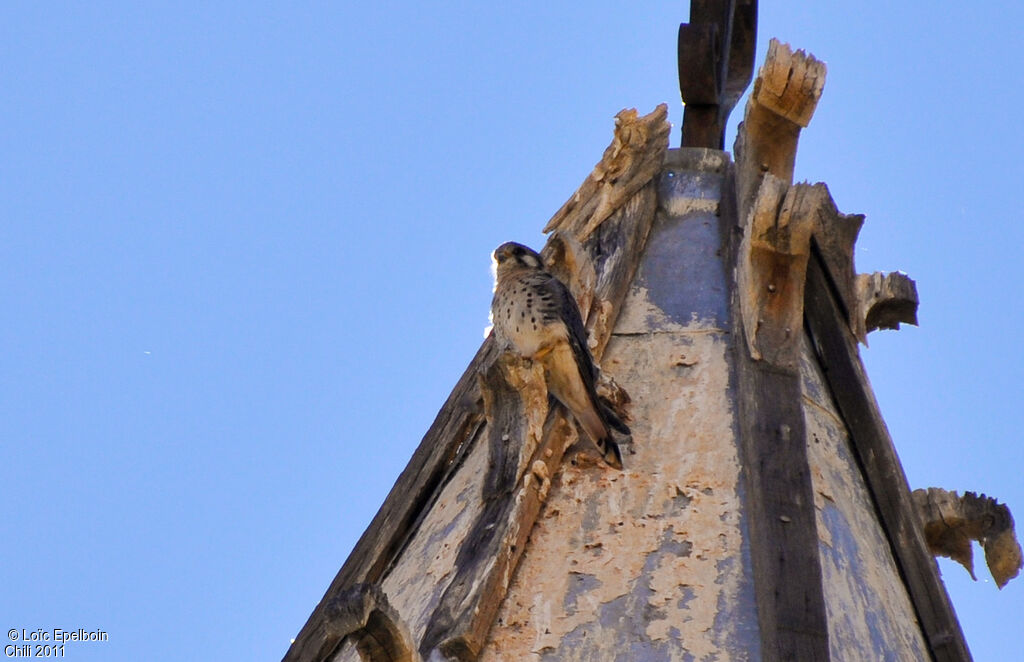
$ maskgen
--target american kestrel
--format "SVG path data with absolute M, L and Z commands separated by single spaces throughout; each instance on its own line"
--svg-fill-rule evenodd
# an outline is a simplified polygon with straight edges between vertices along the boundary
M 622 469 L 622 457 L 618 446 L 612 438 L 612 430 L 629 435 L 629 429 L 596 393 L 598 372 L 587 344 L 587 336 L 577 304 L 567 287 L 545 269 L 540 255 L 531 249 L 515 242 L 506 242 L 493 252 L 496 283 L 491 308 L 491 318 L 496 339 L 522 356 L 540 362 L 544 367 L 549 392 L 568 409 L 600 450 L 605 461 L 614 468 Z

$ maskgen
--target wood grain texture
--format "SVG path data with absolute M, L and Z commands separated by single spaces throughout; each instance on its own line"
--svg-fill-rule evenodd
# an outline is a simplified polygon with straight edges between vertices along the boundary
M 733 149 L 736 157 L 740 219 L 748 212 L 760 186 L 761 178 L 768 173 L 787 183 L 792 183 L 798 138 L 801 130 L 808 125 L 824 87 L 826 68 L 824 64 L 801 50 L 793 52 L 789 46 L 772 38 L 765 63 L 759 71 L 745 109 L 744 117 Z
M 581 239 L 581 233 L 559 231 L 554 233 L 542 253 L 552 272 L 570 286 L 577 298 L 590 338 L 590 349 L 595 360 L 600 361 L 612 332 L 619 308 L 631 284 L 653 223 L 657 206 L 657 184 L 652 179 L 593 232 Z M 592 286 L 580 281 L 581 275 L 593 274 Z
M 848 324 L 857 339 L 866 344 L 866 331 L 864 325 L 864 317 L 861 313 L 854 256 L 855 243 L 865 219 L 863 214 L 844 214 L 839 212 L 833 199 L 825 184 L 817 184 L 825 190 L 820 199 L 817 210 L 818 216 L 814 231 L 814 238 L 829 274 L 836 285 L 839 301 Z
M 737 389 L 737 417 L 749 512 L 750 542 L 761 637 L 761 657 L 767 662 L 787 660 L 829 660 L 828 634 L 811 479 L 806 451 L 806 433 L 801 402 L 801 380 L 795 366 L 787 361 L 772 362 L 754 359 L 745 341 L 733 342 Z M 744 329 L 743 297 L 745 287 L 737 280 L 733 298 L 734 338 L 751 337 Z M 738 267 L 748 258 L 749 232 L 734 244 L 733 259 Z M 786 184 L 773 178 L 764 187 L 780 197 L 787 191 Z M 784 345 L 796 344 L 797 336 L 780 338 Z M 736 213 L 735 208 L 723 207 L 723 216 Z
M 905 476 L 861 362 L 854 337 L 845 321 L 845 317 L 817 246 L 812 243 L 812 258 L 809 262 L 805 309 L 805 318 L 811 341 L 831 393 L 849 432 L 852 444 L 878 512 L 933 656 L 936 662 L 961 662 L 971 659 L 964 637 L 934 561 L 928 553 L 921 527 L 918 522 Z
M 762 660 L 829 660 L 828 634 L 811 479 L 806 452 L 806 433 L 802 410 L 799 375 L 754 361 L 742 350 L 737 357 L 740 431 L 749 493 L 751 548 L 762 640 Z
M 857 338 L 864 342 L 866 334 L 853 257 L 855 241 L 864 219 L 863 215 L 847 215 L 839 212 L 826 185 L 822 183 L 786 186 L 784 181 L 767 172 L 762 180 L 758 192 L 746 217 L 737 274 L 748 349 L 754 358 L 766 360 L 776 365 L 793 366 L 798 362 L 799 348 L 797 343 L 803 316 L 805 274 L 812 235 L 837 289 L 844 317 Z
M 579 188 L 554 215 L 543 229 L 545 233 L 557 230 L 570 231 L 581 241 L 587 240 L 590 234 L 637 192 L 649 183 L 660 171 L 668 145 L 668 138 L 671 128 L 667 118 L 667 104 L 661 104 L 648 115 L 640 117 L 635 109 L 624 109 L 616 115 L 613 139 L 600 160 Z
M 747 348 L 752 358 L 792 370 L 798 365 L 799 347 L 798 340 L 802 325 L 804 276 L 811 235 L 815 225 L 816 208 L 820 201 L 820 189 L 804 185 L 789 187 L 787 183 L 769 174 L 763 180 L 745 224 L 736 267 L 740 305 Z
M 480 377 L 487 423 L 488 467 L 482 488 L 483 509 L 458 551 L 455 564 L 456 576 L 445 591 L 428 625 L 420 646 L 421 655 L 427 659 L 436 647 L 449 659 L 472 660 L 478 655 L 480 644 L 507 586 L 501 579 L 514 567 L 523 548 L 519 537 L 524 524 L 532 524 L 530 517 L 522 511 L 525 499 L 516 493 L 533 485 L 526 475 L 542 437 L 544 423 L 548 415 L 548 399 L 541 366 L 506 353 L 501 355 Z

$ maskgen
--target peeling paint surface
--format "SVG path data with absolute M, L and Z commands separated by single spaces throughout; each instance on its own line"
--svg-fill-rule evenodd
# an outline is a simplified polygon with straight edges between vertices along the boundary
M 455 563 L 460 544 L 469 532 L 480 512 L 482 504 L 481 487 L 487 468 L 489 455 L 486 440 L 478 437 L 463 466 L 446 486 L 381 586 L 392 605 L 408 629 L 413 641 L 421 641 L 428 620 L 444 592 L 454 577 Z
M 730 381 L 729 303 L 722 260 L 716 201 L 721 194 L 723 156 L 709 159 L 718 169 L 696 172 L 672 165 L 662 173 L 659 211 L 647 249 L 601 365 L 630 395 L 634 444 L 623 447 L 626 470 L 620 473 L 592 460 L 585 452 L 567 454 L 490 635 L 480 660 L 683 662 L 760 660 L 759 637 L 751 567 L 741 504 L 741 478 Z
M 805 337 L 801 360 L 809 461 L 814 489 L 831 654 L 835 659 L 892 662 L 931 659 L 911 602 L 899 573 L 870 495 L 853 453 L 845 426 L 836 409 Z

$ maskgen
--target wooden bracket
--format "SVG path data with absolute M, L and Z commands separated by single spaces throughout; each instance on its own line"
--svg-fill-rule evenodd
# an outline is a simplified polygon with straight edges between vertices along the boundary
M 840 291 L 848 291 L 849 303 L 856 303 L 853 284 L 852 245 L 862 218 L 839 214 L 825 184 L 789 186 L 769 173 L 763 180 L 746 223 L 737 264 L 740 303 L 748 349 L 752 357 L 786 369 L 795 369 L 799 355 L 799 340 L 802 328 L 806 268 L 813 235 L 818 244 L 835 249 L 823 252 L 833 255 L 836 266 L 832 273 L 849 273 L 848 284 L 839 287 Z
M 810 216 L 796 208 L 796 189 L 769 174 L 763 181 L 746 223 L 737 264 L 737 280 L 740 304 L 748 350 L 752 358 L 788 368 L 796 366 L 802 322 L 803 284 L 811 233 Z
M 974 580 L 972 541 L 977 541 L 983 545 L 987 565 L 999 589 L 1018 575 L 1022 567 L 1022 551 L 1015 534 L 1013 518 L 1007 506 L 990 497 L 966 491 L 962 497 L 955 492 L 938 488 L 917 489 L 913 493 L 914 503 L 922 524 L 929 549 L 934 555 L 948 557 L 962 564 Z
M 800 130 L 808 125 L 823 90 L 826 74 L 826 65 L 800 49 L 794 53 L 788 46 L 772 38 L 764 66 L 760 69 L 747 104 L 734 149 L 737 166 L 737 179 L 740 219 L 743 219 L 758 190 L 761 178 L 769 173 L 788 184 L 792 182 L 796 151 Z
M 858 320 L 865 335 L 858 335 L 859 339 L 866 344 L 866 333 L 879 329 L 899 329 L 901 322 L 917 326 L 918 295 L 915 282 L 905 274 L 899 272 L 887 273 L 876 272 L 871 274 L 861 274 L 856 277 L 856 285 L 858 304 Z
M 680 90 L 685 107 L 682 131 L 682 146 L 723 149 L 726 124 L 730 113 L 748 85 L 752 75 L 756 38 L 757 0 L 692 0 L 690 7 L 690 22 L 681 24 L 678 37 L 678 63 Z
M 534 478 L 533 466 L 539 453 L 557 468 L 568 434 L 552 434 L 553 428 L 565 432 L 564 417 L 548 417 L 548 400 L 542 365 L 505 352 L 480 377 L 486 419 L 489 454 L 488 468 L 481 490 L 483 510 L 461 544 L 455 563 L 455 576 L 444 592 L 426 628 L 420 648 L 423 659 L 438 658 L 438 650 L 443 658 L 468 661 L 476 659 L 510 582 L 512 573 L 524 549 L 526 540 L 547 493 L 547 484 Z
M 323 644 L 321 650 L 316 652 L 317 659 L 327 659 L 346 637 L 351 641 L 362 658 L 368 660 L 389 660 L 393 662 L 412 662 L 416 659 L 411 637 L 395 610 L 391 607 L 385 594 L 376 586 L 365 584 L 356 584 L 325 602 L 323 608 L 328 617 L 321 621 L 322 632 L 319 639 Z
M 616 114 L 613 139 L 600 161 L 579 188 L 554 215 L 542 230 L 546 233 L 559 230 L 572 232 L 582 243 L 607 219 L 658 174 L 663 163 L 671 127 L 667 119 L 667 104 L 660 104 L 650 114 L 640 117 L 635 109 L 625 109 Z

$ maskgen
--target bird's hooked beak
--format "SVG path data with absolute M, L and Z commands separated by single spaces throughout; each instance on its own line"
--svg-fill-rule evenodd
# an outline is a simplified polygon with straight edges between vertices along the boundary
M 493 261 L 497 264 L 501 263 L 511 256 L 511 247 L 506 244 L 504 244 L 495 249 L 492 255 Z

